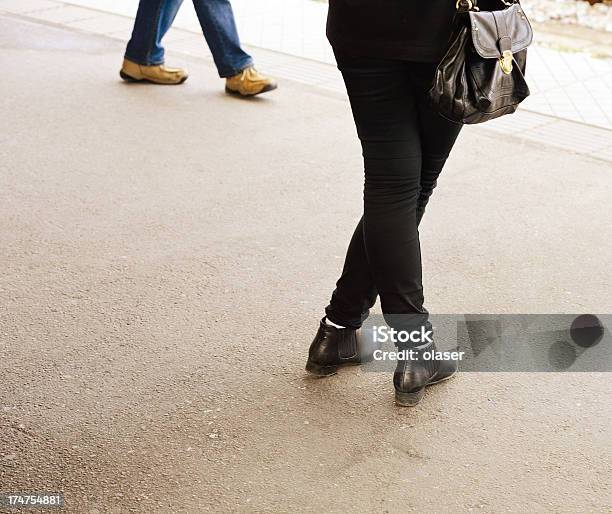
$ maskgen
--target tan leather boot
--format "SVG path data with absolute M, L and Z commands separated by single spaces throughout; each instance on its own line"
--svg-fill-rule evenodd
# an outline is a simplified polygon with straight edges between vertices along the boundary
M 277 84 L 272 78 L 261 75 L 254 67 L 250 67 L 233 76 L 226 79 L 226 92 L 230 94 L 245 96 L 253 96 L 273 90 L 277 88 Z
M 130 82 L 139 82 L 143 81 L 157 84 L 170 85 L 175 85 L 182 84 L 188 77 L 187 71 L 179 68 L 172 68 L 161 65 L 146 66 L 138 64 L 128 59 L 124 59 L 122 68 L 120 71 L 121 78 Z

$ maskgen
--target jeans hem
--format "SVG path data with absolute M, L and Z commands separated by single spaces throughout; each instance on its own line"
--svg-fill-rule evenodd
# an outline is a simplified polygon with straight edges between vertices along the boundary
M 254 62 L 252 58 L 249 58 L 245 63 L 234 68 L 223 68 L 223 70 L 218 69 L 219 76 L 222 78 L 229 78 L 234 76 L 240 73 L 246 69 L 254 66 Z
M 334 314 L 329 314 L 326 310 L 325 314 L 325 318 L 331 322 L 337 325 L 356 330 L 360 329 L 363 323 L 368 316 L 359 323 L 352 323 L 344 321 L 340 318 L 336 318 Z
M 137 64 L 144 66 L 155 66 L 164 64 L 165 60 L 161 60 L 151 61 L 139 59 L 132 56 L 128 55 L 127 51 L 124 55 L 124 59 L 125 58 Z

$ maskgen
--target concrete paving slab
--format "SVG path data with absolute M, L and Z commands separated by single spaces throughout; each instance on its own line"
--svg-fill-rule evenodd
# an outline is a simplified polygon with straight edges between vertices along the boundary
M 53 23 L 64 24 L 70 22 L 92 18 L 94 18 L 100 14 L 94 10 L 68 5 L 60 5 L 59 7 L 40 10 L 29 13 L 33 18 Z
M 12 13 L 27 13 L 41 10 L 54 8 L 58 7 L 58 3 L 50 0 L 0 0 L 0 9 Z
M 86 19 L 68 22 L 67 21 L 66 26 L 76 29 L 82 30 L 98 34 L 112 34 L 118 31 L 125 31 L 125 33 L 129 35 L 133 26 L 133 21 L 121 16 L 110 14 L 99 13 L 97 16 Z

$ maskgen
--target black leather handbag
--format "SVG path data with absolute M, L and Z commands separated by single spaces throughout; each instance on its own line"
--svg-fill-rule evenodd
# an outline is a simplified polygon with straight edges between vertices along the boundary
M 480 11 L 475 0 L 458 0 L 455 25 L 448 50 L 436 70 L 433 84 L 428 94 L 434 107 L 442 116 L 457 123 L 472 124 L 481 123 L 516 111 L 517 107 L 530 93 L 525 77 L 527 48 L 533 40 L 533 30 L 518 0 L 509 1 L 500 0 L 506 8 L 493 11 Z

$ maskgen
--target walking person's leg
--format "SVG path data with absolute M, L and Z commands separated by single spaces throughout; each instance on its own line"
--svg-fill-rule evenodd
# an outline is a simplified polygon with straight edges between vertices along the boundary
M 232 7 L 229 0 L 193 0 L 194 5 L 202 30 L 212 54 L 220 77 L 227 79 L 226 86 L 227 92 L 240 94 L 244 96 L 251 96 L 273 90 L 277 87 L 275 81 L 257 72 L 254 68 L 254 63 L 252 58 L 241 46 Z
M 164 65 L 164 49 L 161 43 L 162 39 L 172 24 L 181 5 L 183 0 L 140 0 L 131 38 L 127 46 L 123 66 L 120 73 L 122 78 L 129 81 L 144 81 L 162 84 L 179 84 L 185 81 L 188 75 L 184 70 L 177 68 L 170 68 Z
M 193 0 L 194 7 L 203 33 L 211 52 L 220 77 L 227 78 L 232 76 L 253 65 L 253 59 L 241 46 L 231 3 L 227 0 Z

